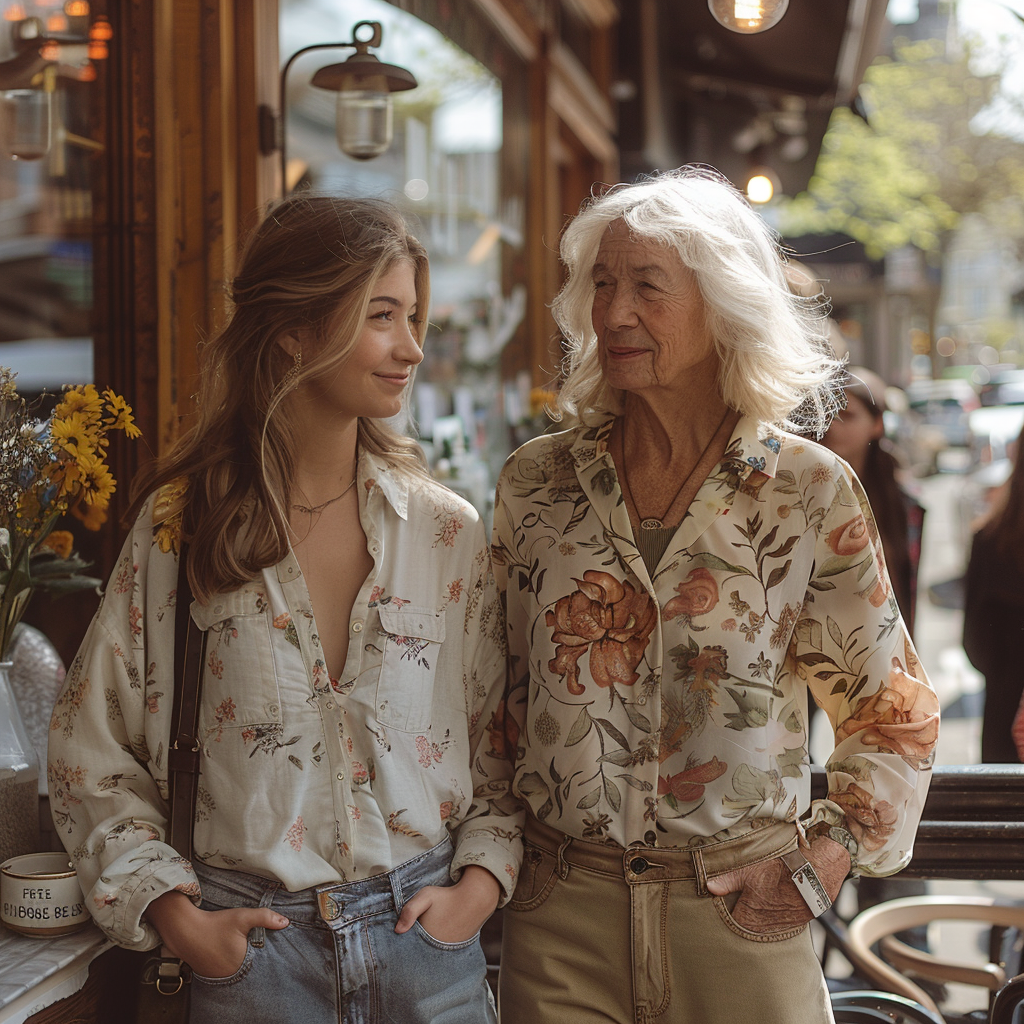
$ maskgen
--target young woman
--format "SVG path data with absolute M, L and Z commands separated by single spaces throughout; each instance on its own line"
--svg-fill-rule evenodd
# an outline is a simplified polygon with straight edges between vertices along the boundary
M 429 282 L 427 254 L 387 203 L 300 195 L 278 204 L 255 231 L 240 261 L 230 322 L 204 349 L 198 423 L 138 484 L 138 517 L 58 702 L 52 722 L 49 774 L 55 819 L 98 925 L 118 944 L 143 950 L 161 944 L 194 968 L 192 1021 L 330 1021 L 477 1022 L 494 1019 L 477 932 L 516 884 L 519 837 L 500 803 L 506 761 L 490 743 L 503 677 L 503 634 L 482 526 L 473 508 L 429 478 L 416 445 L 386 425 L 401 410 L 425 337 Z M 201 772 L 192 863 L 164 842 L 178 556 L 184 549 L 194 598 L 191 617 L 208 634 L 201 711 Z

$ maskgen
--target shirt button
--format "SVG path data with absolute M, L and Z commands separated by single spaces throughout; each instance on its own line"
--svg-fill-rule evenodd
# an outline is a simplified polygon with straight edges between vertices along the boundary
M 656 845 L 657 841 L 657 835 L 653 830 L 649 830 L 645 833 L 644 840 L 646 844 L 652 846 Z
M 362 631 L 363 626 L 362 622 L 356 621 L 358 622 L 353 623 L 351 628 L 353 632 L 357 633 Z
M 635 874 L 643 874 L 648 868 L 650 866 L 646 860 L 642 858 L 635 858 L 629 862 L 629 869 Z
M 336 777 L 338 781 L 343 781 L 345 776 L 344 777 L 344 772 L 338 772 Z
M 330 710 L 334 708 L 334 706 L 333 702 L 328 701 L 325 705 L 326 709 Z
M 376 543 L 370 546 L 371 553 L 375 554 L 379 552 L 379 547 Z

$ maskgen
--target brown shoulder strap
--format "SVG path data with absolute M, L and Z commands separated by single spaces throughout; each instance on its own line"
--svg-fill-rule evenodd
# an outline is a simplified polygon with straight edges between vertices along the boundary
M 198 727 L 202 672 L 205 654 L 206 634 L 198 628 L 190 613 L 193 597 L 187 574 L 187 547 L 182 544 L 179 556 L 179 573 L 175 604 L 175 637 L 174 694 L 168 755 L 169 819 L 167 842 L 181 855 L 192 859 L 193 831 L 199 774 L 200 750 Z

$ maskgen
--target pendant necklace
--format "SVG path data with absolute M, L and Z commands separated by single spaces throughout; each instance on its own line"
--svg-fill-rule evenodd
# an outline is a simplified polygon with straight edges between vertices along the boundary
M 340 494 L 320 504 L 313 506 L 308 506 L 296 503 L 291 505 L 292 509 L 312 515 L 320 513 L 329 506 L 338 501 L 347 494 L 355 484 L 357 478 L 354 476 L 352 480 Z
M 666 528 L 663 520 L 673 508 L 679 496 L 685 489 L 715 441 L 719 437 L 731 411 L 728 407 L 717 427 L 698 457 L 691 470 L 673 496 L 661 518 L 652 517 L 640 518 L 640 529 L 646 531 L 660 530 Z M 639 518 L 640 513 L 632 494 L 628 479 L 627 462 L 623 443 L 622 450 L 623 456 L 623 477 L 624 489 Z

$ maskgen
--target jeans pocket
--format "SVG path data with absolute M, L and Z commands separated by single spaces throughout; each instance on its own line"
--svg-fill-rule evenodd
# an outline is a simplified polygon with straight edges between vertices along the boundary
M 557 856 L 525 841 L 523 859 L 516 888 L 512 898 L 507 905 L 508 910 L 521 912 L 535 910 L 543 904 L 550 894 L 557 880 Z
M 416 920 L 414 924 L 414 931 L 426 942 L 435 949 L 446 951 L 456 952 L 470 948 L 479 943 L 480 931 L 467 939 L 455 943 L 439 940 L 432 935 Z
M 806 923 L 793 928 L 787 928 L 782 930 L 765 932 L 755 932 L 738 923 L 732 915 L 732 910 L 741 895 L 737 892 L 723 896 L 712 896 L 712 902 L 719 916 L 725 925 L 736 934 L 748 941 L 766 943 L 778 942 L 793 938 L 804 932 L 807 927 Z
M 245 978 L 252 968 L 255 952 L 251 940 L 247 940 L 245 955 L 241 964 L 235 972 L 228 976 L 212 978 L 193 972 L 193 979 L 207 985 L 220 986 L 227 986 L 236 984 Z

